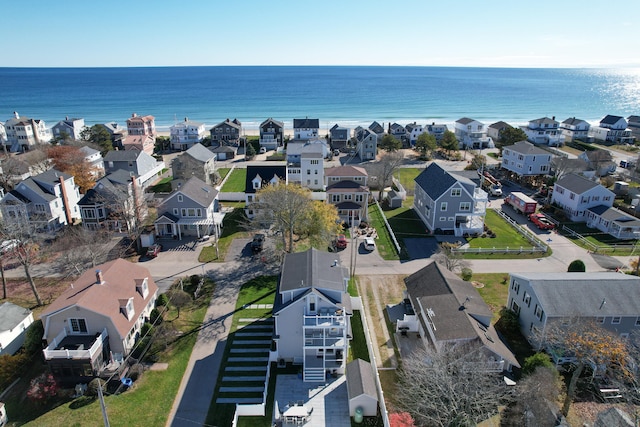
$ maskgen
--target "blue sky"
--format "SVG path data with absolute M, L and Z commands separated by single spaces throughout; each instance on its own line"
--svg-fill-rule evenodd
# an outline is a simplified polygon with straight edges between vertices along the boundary
M 623 0 L 614 2 L 561 0 L 547 1 L 498 0 L 449 2 L 428 0 L 392 1 L 371 0 L 313 1 L 247 0 L 219 1 L 212 0 L 152 1 L 31 0 L 3 2 L 0 29 L 3 51 L 0 67 L 178 66 L 183 65 L 409 65 L 432 66 L 543 67 L 603 67 L 640 66 L 640 0 Z

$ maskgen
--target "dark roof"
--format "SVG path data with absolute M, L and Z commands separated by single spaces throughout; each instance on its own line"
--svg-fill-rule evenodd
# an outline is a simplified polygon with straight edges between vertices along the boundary
M 384 127 L 376 121 L 375 121 L 367 128 L 374 133 L 379 134 L 384 133 Z
M 567 119 L 562 122 L 563 124 L 572 125 L 576 125 L 585 122 L 585 120 L 574 118 L 576 117 L 572 117 Z
M 317 129 L 320 127 L 319 124 L 319 119 L 312 119 L 307 118 L 303 119 L 293 119 L 293 125 L 294 129 L 306 129 L 304 128 L 313 129 Z
M 507 123 L 503 121 L 499 121 L 487 126 L 490 128 L 494 128 L 500 130 L 507 128 L 512 128 L 512 126 Z
M 461 176 L 457 176 L 445 170 L 438 164 L 433 162 L 422 172 L 415 178 L 416 184 L 422 188 L 429 196 L 432 200 L 436 200 L 441 196 L 457 182 L 459 182 L 464 186 L 472 193 L 476 185 L 470 180 Z
M 568 173 L 570 174 L 563 175 L 555 184 L 570 191 L 577 194 L 581 194 L 587 191 L 600 186 L 600 184 L 580 175 L 572 173 Z
M 363 207 L 354 202 L 350 201 L 343 201 L 345 202 L 337 203 L 336 207 L 341 210 L 353 210 L 362 208 Z
M 611 221 L 619 224 L 626 227 L 640 227 L 640 219 L 630 215 L 616 208 L 604 205 L 600 205 L 595 207 L 589 208 L 587 210 L 591 211 L 597 215 L 605 220 Z
M 640 277 L 612 272 L 598 272 L 544 273 L 535 272 L 531 273 L 511 273 L 512 278 L 519 278 L 528 281 L 547 317 L 568 316 L 592 317 L 605 316 L 640 316 Z
M 347 140 L 349 137 L 349 129 L 344 127 L 338 127 L 338 125 L 335 125 L 334 127 L 330 129 L 331 138 L 334 139 Z
M 104 159 L 105 162 L 112 161 L 135 161 L 140 155 L 141 151 L 133 149 L 131 150 L 120 150 L 114 151 L 116 150 L 109 151 L 106 155 Z
M 279 292 L 305 289 L 310 288 L 325 289 L 343 292 L 346 292 L 345 280 L 349 277 L 347 268 L 341 266 L 339 257 L 331 253 L 318 251 L 315 247 L 304 252 L 287 254 L 283 260 L 281 277 L 279 287 Z
M 205 208 L 212 204 L 218 193 L 219 192 L 198 178 L 193 176 L 173 194 L 167 198 L 171 198 L 175 193 L 180 193 L 196 202 Z
M 281 121 L 276 120 L 272 118 L 268 118 L 260 124 L 260 127 L 262 127 L 268 124 L 269 123 L 271 123 L 278 126 L 282 128 L 284 127 L 284 123 Z
M 72 176 L 63 172 L 59 171 L 55 169 L 51 169 L 37 175 L 33 177 L 34 181 L 39 182 L 55 185 L 60 183 L 60 176 L 65 180 L 72 178 Z
M 619 121 L 619 120 L 624 118 L 620 116 L 608 115 L 607 115 L 599 122 L 602 124 L 607 124 L 612 125 Z
M 235 155 L 236 150 L 233 148 L 229 146 L 225 146 L 223 145 L 209 150 L 213 152 L 214 153 L 234 153 Z
M 476 120 L 466 117 L 464 117 L 456 121 L 456 123 L 464 124 L 468 124 Z
M 346 375 L 348 398 L 351 399 L 364 394 L 369 396 L 377 400 L 377 391 L 374 376 L 373 369 L 370 363 L 359 358 L 352 361 L 346 365 Z
M 261 178 L 263 183 L 269 183 L 276 175 L 281 181 L 286 181 L 287 170 L 285 165 L 248 165 L 245 183 L 245 193 L 254 193 L 257 191 L 253 187 L 253 180 L 258 176 Z

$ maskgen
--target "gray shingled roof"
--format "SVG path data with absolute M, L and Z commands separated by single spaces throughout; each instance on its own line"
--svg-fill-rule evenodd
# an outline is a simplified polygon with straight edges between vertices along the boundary
M 612 125 L 619 121 L 621 119 L 624 117 L 612 115 L 606 115 L 600 122 L 601 124 L 605 124 Z
M 4 302 L 0 307 L 0 332 L 8 331 L 13 329 L 29 315 L 30 311 L 29 309 L 21 307 L 10 302 Z
M 293 119 L 293 125 L 294 129 L 318 129 L 319 127 L 319 119 L 312 119 L 307 118 L 303 119 Z
M 313 287 L 319 289 L 325 289 L 346 292 L 345 279 L 349 277 L 347 268 L 341 266 L 339 257 L 331 253 L 319 251 L 315 247 L 304 252 L 288 254 L 286 254 L 283 263 L 279 288 L 279 292 L 297 290 Z M 336 260 L 339 262 L 334 266 Z
M 576 117 L 572 117 L 567 119 L 562 122 L 564 124 L 571 125 L 575 125 L 586 122 L 585 121 L 585 120 L 574 118 Z
M 600 186 L 600 184 L 582 176 L 574 173 L 570 173 L 562 176 L 555 184 L 570 191 L 577 194 L 581 194 L 596 187 Z
M 185 196 L 195 201 L 204 207 L 208 207 L 212 204 L 218 193 L 219 192 L 195 176 L 185 182 L 177 192 L 181 193 Z M 168 197 L 173 197 L 173 193 L 172 195 Z
M 187 154 L 193 158 L 204 163 L 215 157 L 214 153 L 200 143 L 196 143 L 184 153 Z
M 457 182 L 464 186 L 472 194 L 476 185 L 472 181 L 465 177 L 451 173 L 443 169 L 441 166 L 434 162 L 432 163 L 414 179 L 417 185 L 419 185 L 429 196 L 432 200 L 436 200 L 448 190 Z
M 61 176 L 65 180 L 72 178 L 72 176 L 63 172 L 59 171 L 55 169 L 50 169 L 46 171 L 33 177 L 34 181 L 44 183 L 55 185 L 55 184 L 59 184 Z
M 104 159 L 106 162 L 113 161 L 135 161 L 140 155 L 141 151 L 137 150 L 112 150 L 107 153 Z
M 361 359 L 356 359 L 346 365 L 346 376 L 348 396 L 350 400 L 361 395 L 367 395 L 377 400 L 377 391 L 374 376 L 373 369 L 370 363 Z
M 468 124 L 476 120 L 467 117 L 463 117 L 463 118 L 456 120 L 456 123 L 464 124 Z
M 346 177 L 368 176 L 367 172 L 364 168 L 356 166 L 348 165 L 341 166 L 329 168 L 325 168 L 325 176 Z
M 285 127 L 284 126 L 284 122 L 276 120 L 272 118 L 269 118 L 265 120 L 260 124 L 260 127 L 262 127 L 270 123 L 274 123 L 273 124 L 278 126 L 281 128 Z
M 640 316 L 640 277 L 611 272 L 573 272 L 571 273 L 510 273 L 514 280 L 520 278 L 529 282 L 548 317 L 567 316 L 595 317 L 602 316 Z
M 526 155 L 530 155 L 545 154 L 547 155 L 551 153 L 539 147 L 532 144 L 532 143 L 525 141 L 520 141 L 510 146 L 503 147 L 518 153 Z
M 557 125 L 558 123 L 557 121 L 551 118 L 547 117 L 542 117 L 542 118 L 531 120 L 530 123 L 542 124 L 546 124 Z
M 498 121 L 488 126 L 489 128 L 501 130 L 500 129 L 508 128 L 512 128 L 512 126 L 507 123 L 503 121 Z

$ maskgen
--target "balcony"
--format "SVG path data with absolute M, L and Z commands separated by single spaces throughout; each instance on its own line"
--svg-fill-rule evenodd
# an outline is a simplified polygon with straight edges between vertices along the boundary
M 343 327 L 345 324 L 345 316 L 341 313 L 342 314 L 327 315 L 329 314 L 319 315 L 304 315 L 304 327 Z
M 50 345 L 47 346 L 43 351 L 46 360 L 59 359 L 80 359 L 93 360 L 95 354 L 102 350 L 103 342 L 109 335 L 105 327 L 102 332 L 94 335 L 68 335 L 66 329 L 56 336 Z

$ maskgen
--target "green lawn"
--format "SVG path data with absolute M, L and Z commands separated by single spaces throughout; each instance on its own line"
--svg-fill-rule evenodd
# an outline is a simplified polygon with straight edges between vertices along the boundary
M 533 245 L 518 232 L 505 220 L 497 213 L 494 210 L 488 209 L 485 219 L 485 225 L 495 233 L 496 237 L 492 238 L 487 235 L 486 237 L 466 238 L 471 248 L 503 248 L 508 247 L 514 249 L 521 247 L 530 249 Z M 475 254 L 470 253 L 465 254 L 465 258 L 472 259 L 498 258 L 502 259 L 517 258 L 538 258 L 542 256 L 548 256 L 552 253 L 550 250 L 544 255 L 539 253 L 529 254 L 524 253 L 522 254 L 515 253 L 507 254 L 491 254 L 487 253 Z
M 164 371 L 146 371 L 131 390 L 118 395 L 108 395 L 104 397 L 111 426 L 130 426 L 134 425 L 161 426 L 165 425 L 197 336 L 197 331 L 202 322 L 213 291 L 213 283 L 208 283 L 203 294 L 193 303 L 191 308 L 183 308 L 178 319 L 176 310 L 170 310 L 165 316 L 166 321 L 171 321 L 178 330 L 183 332 L 183 337 L 170 346 L 168 350 L 159 355 L 159 362 L 168 362 L 168 369 Z M 7 407 L 12 421 L 29 426 L 96 426 L 104 424 L 98 400 L 81 398 L 65 402 L 41 416 L 31 419 L 35 412 L 30 409 L 31 404 L 19 398 L 15 401 L 7 401 Z
M 415 183 L 414 179 L 425 169 L 423 168 L 399 168 L 397 172 L 393 175 L 398 179 L 399 179 L 405 190 L 412 193 L 415 188 Z
M 478 291 L 493 313 L 493 322 L 495 323 L 499 317 L 500 309 L 507 304 L 508 288 L 508 283 L 509 273 L 473 273 L 471 280 L 473 282 L 475 281 L 483 284 L 485 286 L 478 289 Z
M 229 168 L 218 168 L 217 171 L 219 174 L 221 179 L 224 179 L 231 169 Z
M 226 213 L 223 224 L 222 234 L 218 241 L 218 245 L 219 259 L 216 255 L 216 249 L 214 245 L 205 246 L 201 251 L 199 258 L 199 262 L 223 262 L 229 246 L 235 237 L 241 237 L 247 232 L 243 229 L 242 225 L 246 219 L 243 209 L 237 208 L 230 213 Z M 225 206 L 232 204 L 225 202 Z
M 563 225 L 584 237 L 588 244 L 568 233 L 563 232 L 563 235 L 574 242 L 575 244 L 593 252 L 594 248 L 591 244 L 599 248 L 596 251 L 614 254 L 617 256 L 622 256 L 634 254 L 638 252 L 634 246 L 638 242 L 634 240 L 624 241 L 617 239 L 610 235 L 594 228 L 590 228 L 584 223 L 565 223 Z
M 361 317 L 361 310 L 354 310 L 351 319 L 351 325 L 353 338 L 350 344 L 350 348 L 351 350 L 348 357 L 349 361 L 359 358 L 368 362 L 370 362 L 369 352 L 367 346 L 366 335 L 364 334 L 363 323 Z
M 388 260 L 399 260 L 399 255 L 391 239 L 391 237 L 384 223 L 382 215 L 376 205 L 374 204 L 369 205 L 369 215 L 370 223 L 376 230 L 378 235 L 378 239 L 376 239 L 376 245 L 378 252 L 383 259 Z
M 231 173 L 228 178 L 221 190 L 223 192 L 245 192 L 246 176 L 246 168 L 235 168 Z
M 150 186 L 150 191 L 154 192 L 155 193 L 170 193 L 172 190 L 171 185 L 172 177 L 167 177 L 162 179 L 156 184 L 151 187 Z

